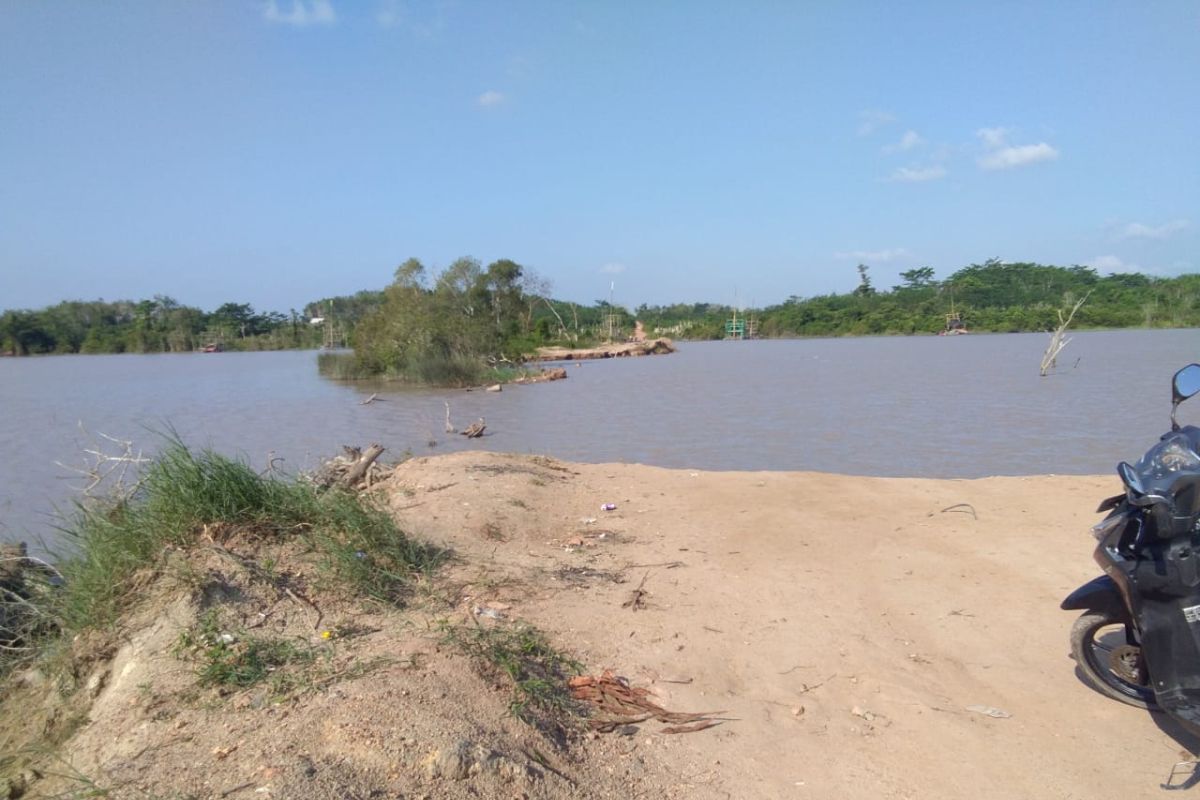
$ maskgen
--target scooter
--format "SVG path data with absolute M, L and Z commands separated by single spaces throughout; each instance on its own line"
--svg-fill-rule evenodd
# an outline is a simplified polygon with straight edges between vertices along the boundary
M 1195 732 L 1200 732 L 1200 427 L 1179 425 L 1175 416 L 1181 402 L 1200 393 L 1200 364 L 1190 364 L 1174 374 L 1171 428 L 1136 464 L 1121 462 L 1116 469 L 1126 491 L 1101 503 L 1097 511 L 1109 514 L 1092 529 L 1098 543 L 1093 556 L 1105 574 L 1076 589 L 1061 603 L 1062 610 L 1083 610 L 1070 635 L 1072 653 L 1085 682 L 1109 697 L 1143 709 L 1161 709 Z

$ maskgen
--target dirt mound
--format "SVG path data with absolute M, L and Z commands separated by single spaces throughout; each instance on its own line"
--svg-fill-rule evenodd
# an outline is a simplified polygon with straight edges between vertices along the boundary
M 586 796 L 624 798 L 632 786 L 669 796 L 669 787 L 650 780 L 641 756 L 611 739 L 589 739 L 583 727 L 557 742 L 514 716 L 507 682 L 449 646 L 445 632 L 470 614 L 451 605 L 435 584 L 422 587 L 404 612 L 359 602 L 323 584 L 306 553 L 288 547 L 240 539 L 236 536 L 168 554 L 106 649 L 87 656 L 78 642 L 72 657 L 81 670 L 76 680 L 56 684 L 51 672 L 28 671 L 8 684 L 0 737 L 6 756 L 19 758 L 3 797 L 74 796 L 216 798 L 256 797 L 305 798 L 547 798 L 568 796 L 586 786 Z M 51 756 L 44 734 L 56 727 L 61 750 Z

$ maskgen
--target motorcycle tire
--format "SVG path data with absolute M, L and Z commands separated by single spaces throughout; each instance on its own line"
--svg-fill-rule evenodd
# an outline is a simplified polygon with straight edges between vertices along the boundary
M 1072 628 L 1070 636 L 1072 654 L 1086 683 L 1096 690 L 1113 699 L 1141 709 L 1156 709 L 1154 697 L 1144 665 L 1140 666 L 1144 683 L 1130 681 L 1116 672 L 1108 662 L 1113 648 L 1111 643 L 1101 643 L 1098 636 L 1107 628 L 1124 627 L 1124 621 L 1118 616 L 1104 611 L 1088 611 L 1077 619 Z M 1109 631 L 1107 638 L 1115 639 L 1115 631 Z

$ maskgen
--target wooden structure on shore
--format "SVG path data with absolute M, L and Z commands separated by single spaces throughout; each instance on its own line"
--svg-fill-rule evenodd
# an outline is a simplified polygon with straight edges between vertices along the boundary
M 744 315 L 739 319 L 737 309 L 735 308 L 731 319 L 727 320 L 725 326 L 725 340 L 741 340 L 757 338 L 757 329 L 758 321 L 754 314 Z
M 327 317 L 323 326 L 323 342 L 322 347 L 327 350 L 338 349 L 346 348 L 346 343 L 344 330 L 338 323 Z

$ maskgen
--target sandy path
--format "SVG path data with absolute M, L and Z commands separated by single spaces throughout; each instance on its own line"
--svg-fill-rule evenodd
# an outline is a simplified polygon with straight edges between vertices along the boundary
M 1057 608 L 1062 596 L 1095 574 L 1088 531 L 1097 501 L 1116 490 L 1115 477 L 1042 477 L 947 481 L 861 478 L 804 473 L 701 473 L 627 465 L 563 465 L 522 457 L 468 453 L 407 462 L 394 477 L 393 507 L 410 531 L 452 544 L 476 564 L 463 604 L 492 599 L 513 604 L 512 613 L 537 623 L 597 671 L 606 666 L 653 690 L 674 711 L 724 710 L 730 721 L 702 733 L 665 737 L 647 725 L 630 740 L 652 767 L 674 770 L 678 786 L 693 797 L 777 798 L 1087 798 L 1152 796 L 1189 740 L 1172 728 L 1164 732 L 1152 716 L 1104 698 L 1076 679 L 1066 637 L 1074 616 Z M 624 584 L 588 579 L 582 587 L 552 577 L 557 568 L 623 569 Z M 635 612 L 621 606 L 644 575 L 648 608 Z M 1012 717 L 998 719 L 965 710 L 971 704 L 1002 709 Z M 957 503 L 969 503 L 976 513 L 940 510 Z M 631 567 L 679 560 L 679 567 Z M 599 511 L 603 502 L 617 503 L 616 511 Z M 595 546 L 572 546 L 579 535 Z

